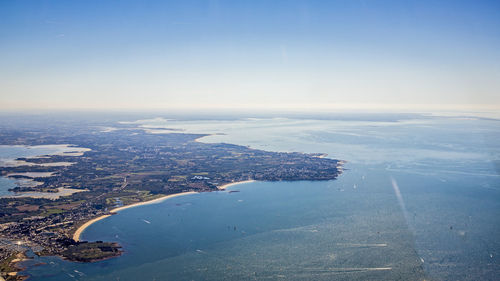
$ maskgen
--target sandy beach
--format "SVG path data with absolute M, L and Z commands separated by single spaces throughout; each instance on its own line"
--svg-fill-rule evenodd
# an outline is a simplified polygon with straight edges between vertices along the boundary
M 110 210 L 110 213 L 115 213 L 120 211 L 126 209 L 139 206 L 159 203 L 165 200 L 175 197 L 192 194 L 196 194 L 198 192 L 189 191 L 191 192 L 186 192 L 168 195 L 155 199 L 148 201 L 136 203 L 129 205 L 120 207 Z M 110 216 L 110 214 L 106 214 L 108 215 L 103 215 L 88 221 L 78 228 L 73 235 L 73 239 L 79 242 L 81 233 L 88 227 L 94 223 Z M 246 183 L 255 182 L 255 180 L 245 180 L 247 181 L 242 181 L 230 183 L 218 187 L 219 190 L 224 190 L 229 187 L 239 184 Z
M 175 197 L 192 194 L 196 194 L 198 192 L 189 191 L 191 192 L 185 192 L 174 194 L 168 195 L 155 199 L 148 201 L 136 203 L 125 206 L 119 207 L 111 210 L 110 213 L 115 213 L 120 211 L 126 209 L 139 206 L 152 204 L 156 204 L 168 199 Z M 108 217 L 112 215 L 108 214 L 107 215 L 103 215 L 88 221 L 78 228 L 73 235 L 73 239 L 79 242 L 81 233 L 88 227 L 94 223 L 98 221 Z
M 240 181 L 226 184 L 219 187 L 217 188 L 220 190 L 224 190 L 229 187 L 232 186 L 239 184 L 246 183 L 255 182 L 255 180 L 246 180 L 244 181 Z
M 105 218 L 111 216 L 109 215 L 103 215 L 88 221 L 78 228 L 73 235 L 73 239 L 76 241 L 79 241 L 80 236 L 83 231 L 84 230 L 89 226 L 94 223 Z

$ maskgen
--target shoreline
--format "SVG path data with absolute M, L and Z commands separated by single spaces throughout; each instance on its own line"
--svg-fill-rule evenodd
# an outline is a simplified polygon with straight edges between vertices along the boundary
M 218 188 L 218 190 L 224 190 L 229 187 L 232 186 L 240 184 L 247 183 L 256 182 L 256 180 L 246 180 L 244 181 L 233 182 L 231 183 L 225 184 L 216 188 Z
M 159 198 L 147 201 L 141 202 L 136 203 L 120 207 L 115 208 L 109 211 L 111 214 L 102 215 L 98 217 L 92 219 L 84 223 L 84 224 L 77 228 L 72 237 L 76 242 L 80 241 L 80 237 L 84 230 L 94 223 L 110 216 L 117 212 L 122 210 L 139 206 L 159 203 L 165 200 L 176 197 L 186 195 L 193 194 L 197 194 L 198 192 L 191 191 L 187 192 L 184 192 L 163 196 Z M 255 180 L 247 180 L 243 181 L 239 181 L 225 184 L 216 188 L 221 191 L 229 187 L 240 184 L 245 183 L 255 182 Z
M 59 199 L 60 197 L 69 196 L 75 193 L 84 192 L 90 191 L 86 189 L 76 189 L 72 188 L 58 187 L 56 192 L 31 191 L 12 192 L 15 194 L 10 195 L 0 196 L 0 198 L 42 198 L 46 199 L 55 200 Z
M 188 192 L 183 192 L 164 196 L 152 200 L 141 202 L 136 203 L 120 207 L 115 208 L 109 211 L 111 214 L 102 215 L 98 217 L 92 219 L 84 223 L 84 224 L 77 228 L 73 235 L 73 240 L 80 242 L 80 237 L 83 231 L 91 225 L 96 222 L 106 218 L 117 212 L 122 210 L 139 206 L 159 203 L 165 200 L 175 197 L 192 194 L 196 194 L 199 192 L 190 191 Z

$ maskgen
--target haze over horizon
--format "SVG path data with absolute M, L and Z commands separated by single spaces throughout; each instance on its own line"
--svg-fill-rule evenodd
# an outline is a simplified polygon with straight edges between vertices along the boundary
M 121 1 L 2 1 L 0 7 L 0 110 L 51 109 L 106 109 L 219 108 L 278 108 L 341 109 L 442 108 L 449 109 L 472 108 L 499 109 L 500 103 L 500 3 L 495 1 L 215 1 Z

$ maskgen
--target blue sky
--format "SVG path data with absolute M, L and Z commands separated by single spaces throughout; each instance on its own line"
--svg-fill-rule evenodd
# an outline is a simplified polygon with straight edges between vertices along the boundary
M 126 108 L 226 107 L 292 107 L 341 106 L 462 105 L 500 105 L 500 1 L 272 1 L 0 1 L 0 101 L 2 109 L 27 108 Z

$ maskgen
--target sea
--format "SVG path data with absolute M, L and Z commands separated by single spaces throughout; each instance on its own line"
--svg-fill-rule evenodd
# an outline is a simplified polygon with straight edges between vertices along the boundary
M 253 182 L 231 186 L 228 190 L 176 197 L 154 204 L 125 209 L 92 225 L 83 232 L 81 239 L 91 241 L 115 241 L 123 246 L 124 253 L 120 257 L 92 263 L 70 262 L 57 257 L 36 257 L 24 263 L 29 280 L 498 280 L 500 271 L 500 119 L 482 117 L 471 114 L 440 115 L 432 114 L 388 114 L 382 115 L 353 114 L 349 115 L 310 117 L 306 116 L 206 119 L 155 118 L 131 121 L 138 127 L 155 134 L 178 132 L 209 134 L 198 141 L 213 143 L 223 142 L 271 151 L 315 153 L 327 153 L 330 158 L 344 160 L 343 172 L 335 181 Z

